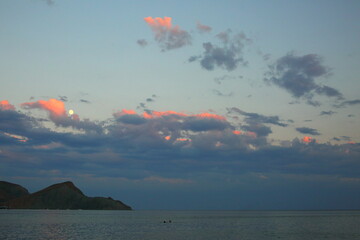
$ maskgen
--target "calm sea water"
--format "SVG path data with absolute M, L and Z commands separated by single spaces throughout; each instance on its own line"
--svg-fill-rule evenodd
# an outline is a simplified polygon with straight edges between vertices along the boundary
M 353 240 L 360 239 L 360 211 L 96 211 L 74 210 L 0 210 L 0 240 L 41 239 L 66 240 L 89 239 L 121 239 L 132 240 L 153 239 L 158 240 L 165 239 L 169 240 L 184 239 L 204 239 L 208 240 L 217 239 L 239 239 L 244 240 L 273 239 L 302 240 L 314 239 L 318 240 L 325 239 L 346 239 Z

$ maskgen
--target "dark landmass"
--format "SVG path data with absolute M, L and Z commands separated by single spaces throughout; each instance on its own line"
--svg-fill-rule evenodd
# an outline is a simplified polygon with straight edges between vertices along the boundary
M 0 181 L 0 206 L 3 206 L 5 202 L 24 196 L 29 195 L 29 194 L 28 190 L 23 187 L 19 185 L 3 181 Z
M 95 210 L 132 210 L 131 207 L 117 200 L 111 198 L 99 197 L 88 197 L 83 194 L 81 190 L 76 187 L 73 183 L 69 181 L 52 185 L 40 191 L 30 194 L 26 189 L 19 185 L 3 181 L 0 181 L 0 208 L 19 209 L 72 209 Z

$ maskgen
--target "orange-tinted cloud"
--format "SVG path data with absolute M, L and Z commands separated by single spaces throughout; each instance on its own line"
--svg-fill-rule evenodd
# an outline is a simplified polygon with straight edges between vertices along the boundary
M 177 138 L 176 141 L 184 142 L 187 141 L 191 141 L 191 139 L 187 138 Z
M 4 132 L 5 135 L 15 139 L 19 141 L 20 142 L 27 142 L 28 140 L 28 138 L 27 137 L 14 134 L 12 134 Z
M 309 136 L 308 136 L 304 136 L 302 140 L 304 143 L 309 143 L 313 141 L 315 140 L 311 137 Z
M 251 137 L 256 138 L 257 136 L 257 134 L 255 132 L 249 131 L 245 134 Z
M 227 119 L 224 117 L 216 114 L 206 113 L 202 113 L 194 115 L 195 117 L 200 118 L 210 118 L 214 119 L 221 120 L 225 121 Z
M 22 107 L 30 109 L 34 108 L 41 109 L 45 110 L 49 112 L 51 117 L 55 118 L 62 117 L 66 116 L 66 112 L 64 102 L 61 101 L 56 99 L 49 99 L 48 101 L 44 100 L 40 100 L 36 102 L 29 102 L 21 104 Z
M 180 116 L 185 117 L 189 115 L 182 113 L 181 113 L 174 111 L 161 111 L 163 112 L 157 111 L 153 111 L 150 113 L 144 112 L 143 115 L 143 117 L 148 119 L 155 118 L 159 118 L 165 116 L 172 116 L 172 115 L 176 116 Z
M 171 29 L 172 23 L 171 24 L 172 19 L 171 17 L 167 17 L 161 18 L 159 17 L 153 18 L 149 16 L 143 19 L 149 24 L 149 26 L 155 29 L 163 28 L 170 29 Z
M 0 109 L 5 110 L 15 110 L 15 107 L 6 100 L 2 100 L 1 102 L 0 100 Z
M 116 117 L 120 117 L 126 115 L 136 115 L 137 113 L 133 110 L 122 109 L 121 112 L 117 112 L 113 115 Z
M 182 30 L 179 26 L 172 26 L 172 17 L 166 17 L 162 18 L 158 17 L 154 18 L 150 17 L 143 18 L 150 27 L 155 35 L 155 39 L 159 44 L 163 51 L 174 49 L 182 47 L 191 43 L 191 38 L 190 34 L 186 31 Z
M 241 135 L 243 133 L 241 131 L 237 130 L 233 130 L 233 134 L 237 135 Z

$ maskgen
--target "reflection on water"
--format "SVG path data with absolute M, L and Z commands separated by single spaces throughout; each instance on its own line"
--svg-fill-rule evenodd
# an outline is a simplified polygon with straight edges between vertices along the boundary
M 0 210 L 0 239 L 8 240 L 23 239 L 53 239 L 57 240 L 82 239 L 191 239 L 254 239 L 285 239 L 289 240 L 316 239 L 360 239 L 360 211 L 354 211 L 92 211 L 70 210 Z

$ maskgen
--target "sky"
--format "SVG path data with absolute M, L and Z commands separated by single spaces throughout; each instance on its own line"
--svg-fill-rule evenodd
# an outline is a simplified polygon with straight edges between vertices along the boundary
M 360 209 L 360 67 L 360 2 L 356 0 L 280 1 L 257 0 L 192 1 L 158 0 L 148 1 L 80 0 L 1 0 L 0 8 L 0 179 L 19 184 L 34 192 L 57 182 L 72 181 L 88 196 L 109 196 L 121 200 L 136 209 Z

